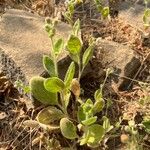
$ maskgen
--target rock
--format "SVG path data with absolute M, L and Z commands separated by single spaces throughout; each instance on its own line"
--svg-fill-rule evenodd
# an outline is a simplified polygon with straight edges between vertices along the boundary
M 140 0 L 136 3 L 135 3 L 128 1 L 121 2 L 119 6 L 119 17 L 123 19 L 123 20 L 131 25 L 137 29 L 142 30 L 144 29 L 143 16 L 145 7 L 142 0 L 142 3 L 141 0 Z M 148 6 L 149 8 L 150 6 L 150 2 Z
M 96 43 L 97 55 L 99 56 L 96 56 L 99 60 L 100 63 L 99 74 L 101 74 L 102 68 L 109 68 L 113 67 L 114 69 L 114 74 L 117 74 L 113 76 L 114 81 L 117 83 L 119 90 L 126 90 L 131 81 L 132 80 L 126 79 L 129 78 L 133 79 L 138 70 L 140 66 L 140 61 L 138 57 L 130 47 L 114 42 L 100 39 L 101 38 L 98 38 Z M 119 78 L 121 77 L 127 77 L 125 78 Z
M 15 66 L 19 67 L 25 76 L 28 82 L 30 78 L 36 75 L 40 75 L 44 70 L 42 63 L 42 58 L 43 54 L 49 54 L 51 50 L 51 47 L 49 39 L 47 34 L 44 30 L 43 25 L 44 27 L 44 18 L 41 17 L 35 14 L 20 10 L 10 9 L 5 13 L 0 21 L 0 46 L 1 62 L 5 63 L 3 62 L 9 63 L 9 61 Z M 70 26 L 64 23 L 60 22 L 57 26 L 57 36 L 62 37 L 63 37 L 66 41 L 71 31 L 71 30 Z M 59 60 L 65 59 L 67 55 L 67 52 L 64 52 L 64 53 L 60 58 Z M 9 68 L 7 69 L 11 69 L 11 68 L 8 63 Z M 2 55 L 2 51 L 3 49 L 4 53 Z M 8 70 L 6 71 L 10 71 L 12 70 Z M 16 73 L 15 71 L 14 74 Z

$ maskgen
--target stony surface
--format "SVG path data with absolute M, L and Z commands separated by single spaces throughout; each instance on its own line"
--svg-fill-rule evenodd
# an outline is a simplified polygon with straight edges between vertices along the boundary
M 5 70 L 9 70 L 9 72 L 13 71 L 13 74 L 18 74 L 17 69 L 11 69 L 12 65 L 10 64 L 14 64 L 15 68 L 19 67 L 25 76 L 25 77 L 28 81 L 32 76 L 36 75 L 40 75 L 43 72 L 42 59 L 43 54 L 49 54 L 51 49 L 51 47 L 49 39 L 46 32 L 45 32 L 43 27 L 44 25 L 44 18 L 40 17 L 37 15 L 25 11 L 13 9 L 9 10 L 5 13 L 0 21 L 0 46 L 1 50 L 0 51 L 1 57 L 0 59 L 2 63 L 7 62 L 7 66 L 6 63 L 5 66 Z M 59 23 L 57 27 L 57 36 L 62 37 L 66 40 L 68 38 L 70 31 L 71 31 L 69 26 L 68 25 L 63 23 Z M 61 56 L 60 60 L 61 59 L 65 58 L 67 54 L 65 53 Z M 7 69 L 6 66 L 8 67 Z
M 120 7 L 119 10 L 119 17 L 121 18 L 130 24 L 137 29 L 143 30 L 144 29 L 143 20 L 144 9 L 145 9 L 144 1 L 140 0 L 136 2 L 128 1 L 121 2 L 119 6 Z M 150 4 L 148 6 L 150 9 Z
M 138 58 L 138 57 L 130 47 L 114 42 L 105 40 L 103 40 L 99 38 L 100 39 L 97 39 L 96 47 L 97 51 L 97 56 L 95 56 L 99 59 L 100 63 L 99 70 L 99 74 L 101 74 L 102 69 L 100 68 L 109 68 L 113 67 L 115 71 L 114 73 L 116 74 L 114 77 L 114 81 L 118 84 L 118 88 L 121 90 L 123 90 L 127 89 L 129 84 L 130 84 L 131 80 L 126 79 L 129 78 L 133 79 L 140 66 L 140 61 Z M 128 77 L 126 78 L 119 78 L 121 77 Z

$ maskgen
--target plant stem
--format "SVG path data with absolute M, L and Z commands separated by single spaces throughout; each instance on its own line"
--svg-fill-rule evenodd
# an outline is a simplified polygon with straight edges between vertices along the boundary
M 82 69 L 80 56 L 78 54 L 78 61 L 79 71 L 78 76 L 78 80 L 79 82 L 82 74 L 83 69 Z

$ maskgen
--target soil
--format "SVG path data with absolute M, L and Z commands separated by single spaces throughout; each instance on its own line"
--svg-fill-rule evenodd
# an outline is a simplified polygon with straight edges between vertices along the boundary
M 26 127 L 22 124 L 25 120 L 34 119 L 37 113 L 41 110 L 41 106 L 34 108 L 33 107 L 30 100 L 27 100 L 29 97 L 22 96 L 7 78 L 2 73 L 0 76 L 0 150 L 26 150 L 47 149 L 44 143 L 50 136 L 61 143 L 55 146 L 56 141 L 53 142 L 53 149 L 59 150 L 72 144 L 71 141 L 63 139 L 63 138 L 59 133 L 53 134 L 49 134 L 45 133 L 40 127 L 32 128 Z M 89 2 L 84 5 L 79 5 L 76 9 L 74 16 L 74 21 L 76 18 L 80 18 L 82 23 L 81 29 L 82 37 L 84 45 L 84 50 L 88 45 L 88 40 L 91 35 L 95 37 L 95 38 L 100 37 L 102 38 L 131 46 L 141 57 L 142 64 L 135 78 L 136 81 L 145 82 L 143 83 L 150 83 L 150 44 L 147 40 L 147 38 L 143 37 L 143 33 L 132 26 L 123 20 L 116 18 L 105 21 L 102 21 L 98 18 L 100 17 L 95 8 Z M 112 124 L 116 123 L 119 117 L 125 114 L 127 118 L 136 118 L 136 123 L 140 123 L 144 115 L 150 115 L 150 106 L 149 102 L 146 106 L 139 105 L 139 103 L 137 100 L 144 98 L 145 96 L 149 96 L 150 90 L 150 85 L 148 84 L 148 86 L 140 85 L 139 82 L 134 82 L 133 87 L 130 91 L 120 91 L 116 88 L 115 84 L 111 84 L 111 75 L 107 80 L 107 81 L 104 87 L 104 98 L 106 102 L 110 99 L 112 103 L 110 107 L 99 114 L 99 118 L 107 112 L 107 116 L 109 117 Z M 35 0 L 19 1 L 10 1 L 0 0 L 0 5 L 3 9 L 8 8 L 24 9 L 28 11 L 37 12 L 41 15 L 46 16 L 50 16 L 54 12 L 46 10 L 51 10 L 52 5 L 46 1 Z M 102 84 L 105 77 L 105 74 L 99 78 L 91 74 L 81 79 L 81 86 L 84 90 L 84 98 L 93 98 L 94 92 L 99 88 L 100 84 Z M 104 149 L 113 150 L 117 150 L 126 149 L 124 145 L 120 140 L 120 135 L 124 132 L 120 129 L 118 129 L 116 137 L 112 137 L 108 139 L 105 144 L 101 145 L 98 150 Z M 150 136 L 145 133 L 145 131 L 139 129 L 140 134 L 144 136 L 144 140 L 139 141 L 139 145 L 143 145 L 145 150 L 150 149 Z M 100 63 L 95 51 L 94 55 L 91 62 L 95 70 Z M 65 11 L 65 8 L 62 1 L 61 4 L 59 3 L 58 7 Z M 77 146 L 79 150 L 86 150 L 90 148 Z M 123 121 L 122 126 L 127 124 L 127 121 Z

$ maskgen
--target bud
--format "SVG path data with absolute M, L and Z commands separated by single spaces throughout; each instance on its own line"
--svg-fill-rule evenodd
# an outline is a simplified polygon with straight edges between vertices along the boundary
M 73 79 L 71 85 L 71 90 L 76 97 L 79 97 L 80 95 L 80 84 L 78 80 L 77 79 Z

